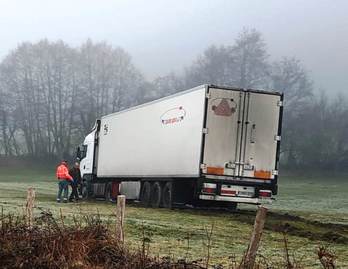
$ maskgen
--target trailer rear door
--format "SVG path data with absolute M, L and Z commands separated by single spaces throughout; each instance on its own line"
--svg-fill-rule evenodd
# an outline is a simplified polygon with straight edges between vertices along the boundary
M 204 144 L 203 173 L 209 175 L 231 176 L 241 178 L 272 179 L 277 172 L 276 169 L 279 139 L 280 141 L 279 127 L 281 99 L 281 95 L 264 92 L 210 88 L 206 111 L 206 126 Z
M 205 166 L 202 172 L 208 174 L 237 176 L 239 173 L 239 166 L 236 164 L 240 158 L 241 129 L 242 125 L 243 111 L 244 92 L 240 91 L 227 90 L 214 88 L 209 88 L 209 96 L 206 109 L 206 123 L 204 149 L 204 156 L 203 161 Z
M 277 176 L 277 169 L 276 165 L 277 161 L 277 152 L 280 136 L 279 122 L 282 102 L 281 103 L 282 96 L 260 92 L 254 92 L 250 91 L 245 93 L 245 106 L 243 136 L 243 143 L 241 146 L 241 155 L 240 164 L 241 162 L 240 176 L 247 177 L 251 177 L 265 179 L 273 179 L 276 174 Z

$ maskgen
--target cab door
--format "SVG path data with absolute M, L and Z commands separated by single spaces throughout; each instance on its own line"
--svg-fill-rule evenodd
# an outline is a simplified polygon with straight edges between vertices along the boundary
M 81 177 L 88 174 L 93 174 L 93 169 L 94 161 L 95 137 L 96 133 L 94 130 L 93 132 L 86 136 L 86 137 L 83 144 L 83 149 L 84 155 L 82 159 L 81 157 L 80 165 Z

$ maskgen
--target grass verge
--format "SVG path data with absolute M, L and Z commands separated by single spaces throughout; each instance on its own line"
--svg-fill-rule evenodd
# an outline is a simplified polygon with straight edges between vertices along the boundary
M 280 178 L 280 193 L 267 218 L 266 226 L 260 248 L 260 254 L 267 257 L 273 257 L 274 263 L 282 261 L 284 257 L 284 244 L 283 231 L 287 231 L 290 256 L 298 257 L 306 268 L 319 268 L 320 262 L 316 257 L 315 253 L 319 245 L 324 245 L 337 255 L 337 268 L 348 268 L 348 250 L 347 246 L 348 228 L 348 210 L 345 206 L 348 187 L 345 180 L 334 178 L 330 181 L 321 178 Z M 200 260 L 206 256 L 206 229 L 214 225 L 211 248 L 212 263 L 226 265 L 230 264 L 231 259 L 240 259 L 246 249 L 249 239 L 256 208 L 248 206 L 241 206 L 241 210 L 235 214 L 212 210 L 174 210 L 142 208 L 134 204 L 128 204 L 126 210 L 126 242 L 131 250 L 139 249 L 145 231 L 152 254 L 180 259 Z M 115 205 L 100 201 L 85 202 L 77 204 L 55 204 L 55 197 L 57 189 L 56 181 L 52 172 L 54 166 L 51 171 L 36 169 L 11 169 L 1 168 L 0 179 L 0 204 L 5 212 L 20 214 L 25 203 L 26 191 L 29 186 L 35 187 L 37 196 L 35 214 L 39 216 L 40 212 L 50 210 L 54 216 L 58 216 L 62 213 L 66 224 L 73 225 L 75 216 L 100 215 L 101 219 L 105 221 L 114 219 Z M 335 195 L 329 196 L 321 194 L 324 190 Z

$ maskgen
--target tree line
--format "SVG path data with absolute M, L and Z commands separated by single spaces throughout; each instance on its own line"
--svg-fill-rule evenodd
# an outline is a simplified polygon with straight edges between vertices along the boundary
M 281 158 L 281 164 L 289 168 L 306 169 L 320 169 L 341 171 L 348 168 L 348 107 L 345 96 L 329 97 L 315 90 L 312 81 L 299 59 L 285 57 L 277 61 L 271 61 L 261 33 L 254 29 L 244 29 L 230 45 L 212 45 L 204 51 L 180 74 L 171 73 L 148 81 L 132 61 L 131 56 L 122 48 L 113 46 L 105 42 L 95 42 L 88 40 L 79 47 L 73 47 L 61 41 L 42 40 L 36 43 L 24 42 L 7 55 L 0 63 L 0 155 L 11 156 L 27 156 L 35 158 L 65 158 L 71 155 L 75 147 L 89 131 L 98 117 L 206 83 L 246 88 L 263 89 L 275 89 L 285 94 Z

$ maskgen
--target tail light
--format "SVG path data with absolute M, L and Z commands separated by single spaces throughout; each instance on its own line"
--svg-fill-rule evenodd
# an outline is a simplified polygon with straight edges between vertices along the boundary
M 216 184 L 212 183 L 203 183 L 202 193 L 211 194 L 215 194 L 216 192 Z
M 269 190 L 259 190 L 259 197 L 268 198 L 270 198 L 272 196 L 272 192 Z

